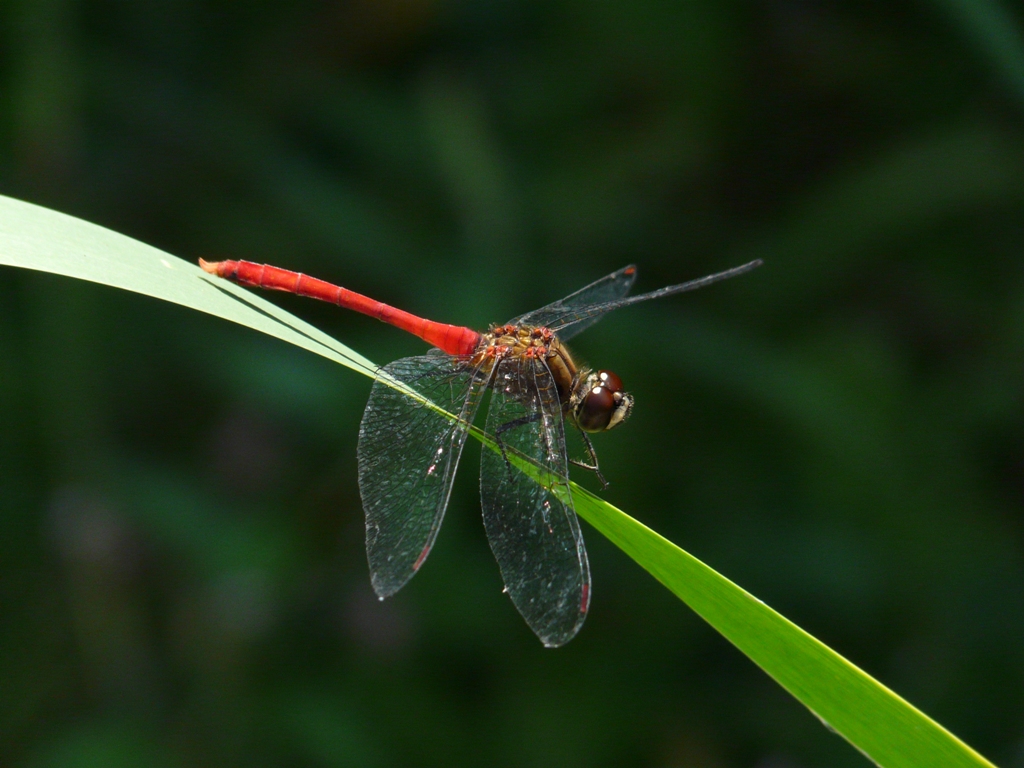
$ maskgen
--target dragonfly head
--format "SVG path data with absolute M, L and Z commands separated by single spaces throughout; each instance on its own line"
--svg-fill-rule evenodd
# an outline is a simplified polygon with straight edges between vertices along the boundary
M 622 391 L 623 385 L 621 380 L 614 372 L 603 370 L 588 375 L 584 381 L 583 393 L 574 408 L 573 415 L 578 426 L 585 432 L 599 432 L 609 430 L 622 423 L 628 418 L 633 406 L 633 397 Z

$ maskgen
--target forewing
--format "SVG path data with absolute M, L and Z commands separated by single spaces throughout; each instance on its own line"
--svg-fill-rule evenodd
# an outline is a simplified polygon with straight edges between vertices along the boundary
M 430 552 L 441 524 L 464 443 L 481 398 L 484 383 L 461 368 L 457 358 L 433 355 L 400 359 L 384 367 L 380 373 L 402 382 L 442 409 L 459 416 L 458 423 L 382 382 L 380 374 L 373 386 L 361 423 L 357 452 L 359 485 L 366 518 L 366 546 L 373 588 L 381 598 L 394 594 L 416 573 Z
M 558 336 L 564 341 L 579 333 L 600 319 L 600 315 L 590 315 L 568 325 L 566 321 L 575 318 L 577 308 L 597 306 L 624 298 L 629 293 L 636 276 L 636 266 L 629 265 L 581 289 L 558 301 L 514 319 L 509 323 L 515 325 L 528 325 L 550 327 L 556 324 L 563 324 L 563 329 Z
M 570 338 L 599 320 L 609 312 L 627 306 L 698 289 L 748 272 L 762 265 L 763 261 L 759 259 L 737 267 L 680 284 L 666 287 L 647 293 L 627 298 L 623 296 L 614 299 L 586 304 L 578 304 L 569 309 L 560 316 L 547 318 L 544 325 L 559 336 L 563 340 Z
M 553 647 L 567 643 L 581 628 L 589 605 L 590 572 L 582 535 L 571 501 L 562 415 L 552 377 L 544 361 L 537 359 L 509 360 L 500 362 L 495 375 L 486 431 L 500 438 L 510 455 L 513 451 L 526 456 L 547 471 L 549 479 L 568 503 L 564 504 L 557 496 L 506 461 L 499 453 L 484 447 L 481 463 L 481 494 L 485 529 L 511 599 L 525 620 L 546 646 Z

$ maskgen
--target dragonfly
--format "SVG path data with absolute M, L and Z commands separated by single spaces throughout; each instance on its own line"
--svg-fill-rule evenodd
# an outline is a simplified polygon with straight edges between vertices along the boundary
M 762 264 L 761 260 L 629 298 L 638 269 L 626 266 L 555 302 L 484 331 L 431 321 L 342 287 L 297 272 L 247 261 L 198 262 L 205 272 L 248 286 L 278 290 L 327 301 L 375 318 L 419 337 L 434 347 L 428 354 L 399 359 L 379 369 L 361 422 L 357 447 L 358 481 L 365 514 L 367 555 L 373 589 L 381 599 L 395 594 L 420 570 L 432 549 L 445 514 L 463 447 L 487 390 L 491 393 L 485 428 L 498 450 L 484 444 L 480 469 L 481 503 L 486 534 L 512 603 L 545 646 L 558 647 L 572 639 L 582 627 L 591 603 L 591 574 L 583 538 L 572 500 L 568 466 L 572 463 L 593 471 L 605 486 L 590 435 L 615 428 L 627 420 L 635 404 L 620 378 L 610 370 L 593 370 L 574 357 L 565 343 L 613 310 L 689 291 L 749 272 Z M 587 459 L 569 459 L 566 443 L 567 428 L 581 436 Z M 538 482 L 513 461 L 520 456 L 541 470 L 545 482 Z

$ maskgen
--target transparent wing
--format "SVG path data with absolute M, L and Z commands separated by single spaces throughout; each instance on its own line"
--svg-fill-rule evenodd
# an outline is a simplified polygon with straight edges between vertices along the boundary
M 510 324 L 518 325 L 523 324 L 550 327 L 555 323 L 574 316 L 576 308 L 603 304 L 624 298 L 631 288 L 636 276 L 636 266 L 629 265 L 597 281 L 554 303 L 511 320 Z M 577 323 L 559 333 L 559 337 L 564 341 L 579 333 L 600 319 L 600 315 L 583 318 Z
M 380 597 L 390 596 L 400 589 L 423 564 L 437 536 L 450 495 L 452 484 L 470 424 L 479 405 L 485 382 L 460 367 L 458 359 L 440 355 L 404 358 L 385 366 L 380 373 L 404 383 L 443 409 L 460 417 L 457 423 L 378 380 L 374 384 L 360 427 L 357 451 L 359 486 L 366 518 L 366 546 L 373 588 Z
M 590 572 L 582 535 L 574 509 L 503 459 L 501 454 L 484 447 L 481 463 L 481 494 L 485 529 L 510 597 L 524 619 L 547 647 L 556 647 L 571 640 L 583 624 L 589 604 Z M 500 438 L 509 452 L 517 451 L 549 471 L 564 498 L 570 500 L 563 417 L 552 377 L 544 361 L 536 359 L 511 359 L 500 362 L 493 380 L 492 398 L 487 420 L 487 432 Z
M 544 325 L 556 333 L 562 341 L 570 338 L 596 322 L 609 312 L 627 306 L 646 301 L 702 288 L 713 283 L 743 274 L 762 265 L 763 261 L 759 259 L 725 271 L 629 298 L 621 297 L 607 301 L 569 307 L 562 314 L 546 317 L 544 323 L 530 323 L 536 325 Z

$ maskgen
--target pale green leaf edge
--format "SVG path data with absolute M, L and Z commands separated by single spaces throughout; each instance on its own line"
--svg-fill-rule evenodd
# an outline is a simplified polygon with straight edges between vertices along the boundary
M 920 766 L 993 766 L 987 760 L 931 719 L 812 636 L 697 559 L 600 498 L 573 484 L 572 491 L 577 513 L 654 576 L 828 725 L 873 761 L 888 768 L 916 768 Z M 197 266 L 99 226 L 28 203 L 0 196 L 0 264 L 63 275 L 136 292 L 233 321 L 296 345 L 367 375 L 373 376 L 376 365 L 330 337 L 251 292 L 202 272 Z

